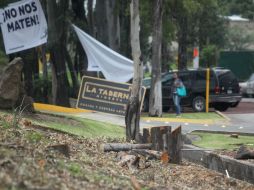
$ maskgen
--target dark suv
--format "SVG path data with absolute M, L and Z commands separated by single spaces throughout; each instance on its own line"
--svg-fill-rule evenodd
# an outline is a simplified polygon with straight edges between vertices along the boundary
M 215 68 L 210 70 L 210 92 L 209 105 L 217 110 L 222 111 L 226 111 L 230 107 L 236 107 L 240 101 L 241 97 L 239 85 L 237 79 L 231 71 L 227 69 Z M 186 88 L 187 92 L 187 96 L 181 99 L 181 106 L 187 106 L 192 107 L 194 111 L 199 112 L 205 111 L 206 83 L 206 69 L 201 69 L 197 70 L 190 70 L 178 71 L 178 76 L 183 82 Z M 169 110 L 173 105 L 171 90 L 171 87 L 173 83 L 173 70 L 172 72 L 166 73 L 162 75 L 162 97 L 163 111 Z M 144 111 L 148 111 L 151 79 L 144 79 L 143 84 L 147 89 L 144 101 L 143 108 Z

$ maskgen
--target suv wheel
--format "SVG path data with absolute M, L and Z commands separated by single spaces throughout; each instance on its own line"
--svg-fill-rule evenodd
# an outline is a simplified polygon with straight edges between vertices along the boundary
M 198 96 L 194 98 L 192 102 L 192 104 L 193 110 L 197 112 L 201 112 L 205 111 L 205 98 L 201 96 Z
M 219 111 L 226 111 L 229 107 L 230 105 L 226 103 L 222 103 L 214 105 L 214 108 Z

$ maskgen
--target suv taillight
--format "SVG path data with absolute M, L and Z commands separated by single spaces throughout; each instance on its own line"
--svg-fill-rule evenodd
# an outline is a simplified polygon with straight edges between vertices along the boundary
M 215 94 L 219 94 L 220 93 L 220 89 L 219 86 L 216 86 L 215 89 Z

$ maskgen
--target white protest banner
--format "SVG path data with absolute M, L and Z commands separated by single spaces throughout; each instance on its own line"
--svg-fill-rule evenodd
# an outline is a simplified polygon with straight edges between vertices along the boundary
M 48 38 L 47 29 L 47 25 L 45 17 L 39 0 L 24 0 L 14 3 L 10 4 L 6 7 L 0 11 L 2 14 L 2 22 L 1 27 L 5 46 L 6 54 L 10 54 L 38 46 L 47 42 L 47 36 Z
M 109 48 L 90 36 L 79 28 L 77 26 L 73 25 L 74 28 L 83 47 L 86 53 L 88 60 L 88 70 L 91 71 L 102 71 L 102 72 L 106 79 L 111 81 L 118 82 L 126 82 L 133 78 L 134 69 L 133 65 L 133 61 L 123 56 Z

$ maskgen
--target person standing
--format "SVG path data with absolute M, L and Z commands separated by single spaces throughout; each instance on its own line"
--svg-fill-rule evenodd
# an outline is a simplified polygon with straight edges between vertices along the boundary
M 174 80 L 172 88 L 172 92 L 173 102 L 176 109 L 176 117 L 181 117 L 181 108 L 180 104 L 181 98 L 178 94 L 177 92 L 177 88 L 182 87 L 183 85 L 182 80 L 178 77 L 177 73 L 174 73 L 173 76 Z

